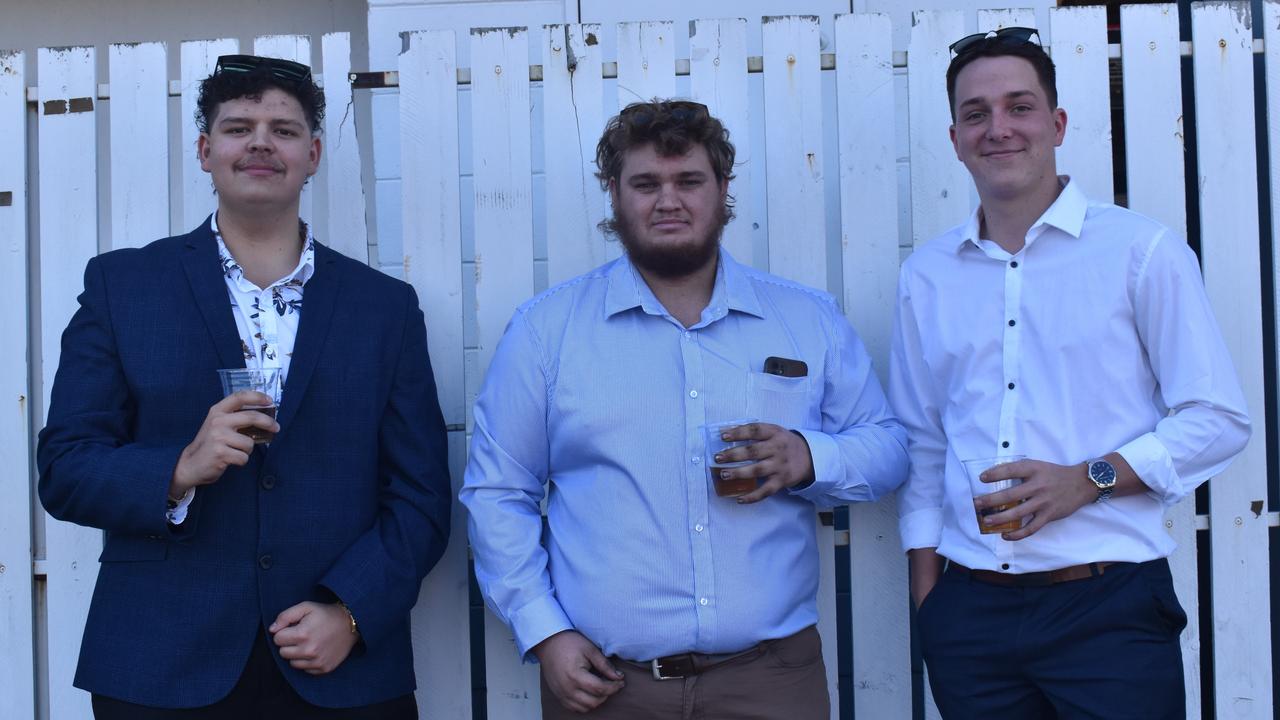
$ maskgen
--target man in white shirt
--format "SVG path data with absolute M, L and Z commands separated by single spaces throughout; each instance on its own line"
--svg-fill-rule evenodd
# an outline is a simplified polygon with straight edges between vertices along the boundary
M 1204 292 L 1196 257 L 1180 238 L 1154 221 L 1108 203 L 1089 201 L 1078 184 L 1056 173 L 1055 151 L 1065 135 L 1066 113 L 1057 104 L 1053 65 L 1030 28 L 1011 28 L 958 40 L 947 76 L 954 148 L 975 181 L 982 203 L 969 220 L 918 249 L 902 266 L 889 391 L 893 409 L 908 429 L 911 470 L 899 497 L 902 540 L 911 560 L 911 589 L 934 697 L 944 717 L 1113 717 L 1141 706 L 1144 717 L 1183 718 L 1185 703 L 1179 641 L 1186 619 L 1173 591 L 1166 557 L 1175 546 L 1161 524 L 1163 511 L 1227 466 L 1251 435 L 1243 396 Z M 974 500 L 962 461 L 991 457 L 982 482 L 1019 478 L 1016 487 Z M 1012 522 L 1016 530 L 981 534 L 977 517 L 990 527 Z

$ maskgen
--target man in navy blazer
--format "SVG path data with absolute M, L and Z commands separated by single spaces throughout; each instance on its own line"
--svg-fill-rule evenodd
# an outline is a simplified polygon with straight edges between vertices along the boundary
M 306 65 L 246 56 L 224 56 L 200 88 L 198 155 L 218 194 L 218 212 L 194 231 L 140 248 L 108 252 L 89 261 L 79 308 L 65 332 L 47 420 L 39 441 L 40 498 L 53 517 L 106 530 L 100 570 L 84 634 L 75 685 L 91 692 L 98 718 L 416 718 L 409 615 L 423 578 L 443 553 L 449 531 L 450 491 L 444 426 L 429 362 L 423 316 L 412 288 L 316 243 L 298 216 L 300 192 L 320 161 L 323 100 Z M 276 419 L 251 408 L 275 399 L 245 390 L 223 398 L 218 368 L 279 367 L 285 376 Z M 276 432 L 269 444 L 254 444 L 249 428 Z

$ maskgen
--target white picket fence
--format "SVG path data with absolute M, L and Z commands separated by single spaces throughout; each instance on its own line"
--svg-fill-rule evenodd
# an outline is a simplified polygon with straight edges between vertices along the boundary
M 452 32 L 408 32 L 398 68 L 382 68 L 398 87 L 402 257 L 383 259 L 417 288 L 425 311 L 456 483 L 460 481 L 473 396 L 512 309 L 536 290 L 590 268 L 619 251 L 594 228 L 608 206 L 592 174 L 594 144 L 606 118 L 634 97 L 673 96 L 681 86 L 724 119 L 743 151 L 735 187 L 739 219 L 727 228 L 725 242 L 739 259 L 835 292 L 884 373 L 900 254 L 964 218 L 972 206 L 971 182 L 950 148 L 944 78 L 950 41 L 978 28 L 1035 24 L 1031 10 L 990 10 L 971 18 L 956 10 L 916 13 L 906 54 L 892 52 L 888 19 L 879 15 L 843 15 L 826 28 L 814 17 L 765 18 L 762 56 L 747 57 L 747 24 L 741 20 L 698 21 L 690 27 L 688 59 L 675 57 L 675 23 L 619 24 L 616 58 L 603 58 L 597 25 L 472 30 L 469 58 L 458 55 Z M 0 688 L 7 717 L 89 718 L 88 697 L 70 685 L 101 546 L 101 533 L 52 520 L 34 508 L 31 452 L 86 259 L 101 250 L 132 245 L 196 226 L 215 204 L 193 152 L 195 84 L 236 41 L 183 42 L 180 78 L 169 80 L 163 43 L 111 45 L 106 78 L 97 77 L 94 48 L 49 48 L 37 52 L 38 88 L 27 79 L 33 58 L 0 51 L 0 392 L 16 401 L 0 419 Z M 1271 718 L 1274 710 L 1267 528 L 1278 520 L 1267 504 L 1266 430 L 1256 137 L 1267 132 L 1273 219 L 1280 208 L 1280 0 L 1264 4 L 1265 39 L 1254 41 L 1248 2 L 1195 3 L 1191 43 L 1181 43 L 1174 4 L 1124 7 L 1121 46 L 1108 46 L 1102 8 L 1054 8 L 1047 31 L 1070 124 L 1059 164 L 1097 198 L 1113 192 L 1107 58 L 1119 56 L 1123 65 L 1129 206 L 1185 229 L 1181 55 L 1193 59 L 1203 265 L 1206 284 L 1247 395 L 1256 431 L 1246 452 L 1210 486 L 1210 513 L 1197 516 L 1190 501 L 1172 510 L 1166 524 L 1181 546 L 1173 559 L 1178 592 L 1191 620 L 1184 637 L 1189 716 L 1199 718 L 1202 694 L 1212 691 L 1216 716 Z M 916 701 L 935 717 L 930 701 L 912 698 L 905 567 L 892 501 L 851 508 L 848 537 L 822 527 L 821 625 L 834 698 L 836 661 L 835 545 L 850 543 L 854 707 L 860 718 L 910 718 Z M 466 521 L 458 507 L 449 551 L 425 583 L 413 618 L 422 717 L 471 718 Z M 303 202 L 323 241 L 364 262 L 371 256 L 353 117 L 348 36 L 325 35 L 318 56 L 329 106 L 324 167 Z M 509 632 L 489 614 L 484 630 L 488 718 L 534 718 L 539 704 L 536 668 L 519 664 Z M 314 55 L 308 37 L 260 37 L 249 51 L 311 62 Z M 1265 53 L 1268 128 L 1254 128 L 1254 54 Z M 39 207 L 29 208 L 27 122 L 34 116 Z M 168 103 L 181 95 L 181 158 L 169 158 Z M 1199 625 L 1197 587 L 1211 582 L 1214 624 Z M 1201 687 L 1200 638 L 1213 638 L 1213 676 Z M 895 76 L 906 62 L 908 121 L 899 120 Z M 1197 531 L 1212 542 L 1211 564 L 1197 568 Z M 909 147 L 910 187 L 898 187 L 900 147 Z M 763 73 L 763 113 L 749 91 L 749 73 Z M 170 167 L 181 167 L 180 196 L 170 197 Z M 900 233 L 899 207 L 908 197 L 910 231 Z M 542 64 L 530 66 L 530 43 L 542 45 Z M 834 39 L 834 53 L 820 49 L 820 30 Z M 107 121 L 107 148 L 98 147 L 98 125 Z M 100 186 L 110 200 L 106 214 L 98 208 Z

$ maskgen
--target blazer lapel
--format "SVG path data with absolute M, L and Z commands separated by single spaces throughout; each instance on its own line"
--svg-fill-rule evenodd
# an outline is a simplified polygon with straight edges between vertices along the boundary
M 183 257 L 183 267 L 197 305 L 210 332 L 222 368 L 244 367 L 244 355 L 231 307 L 231 300 L 221 271 L 214 237 L 208 220 L 201 226 L 187 235 L 187 251 Z
M 305 283 L 300 323 L 277 420 L 283 432 L 295 415 L 317 363 L 330 327 L 337 298 L 341 284 L 341 278 L 335 266 L 337 258 L 334 251 L 316 241 L 315 246 L 316 273 Z

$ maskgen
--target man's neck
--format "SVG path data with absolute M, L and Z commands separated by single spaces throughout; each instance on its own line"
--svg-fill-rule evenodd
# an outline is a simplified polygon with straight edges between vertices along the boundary
M 656 276 L 637 266 L 637 271 L 663 307 L 685 327 L 691 327 L 700 321 L 702 312 L 709 303 L 714 289 L 718 255 L 707 264 L 690 275 L 677 278 L 671 278 Z
M 279 213 L 245 215 L 219 206 L 217 218 L 218 229 L 224 242 L 243 271 L 246 278 L 259 288 L 264 288 L 289 274 L 297 265 L 303 246 L 296 206 Z
M 1056 200 L 1063 188 L 1055 175 L 1050 183 L 1045 183 L 1028 192 L 1008 197 L 981 197 L 979 237 L 989 239 L 1011 254 L 1016 254 L 1025 246 L 1027 234 L 1033 225 Z

